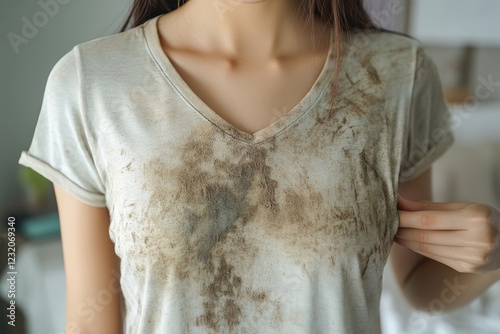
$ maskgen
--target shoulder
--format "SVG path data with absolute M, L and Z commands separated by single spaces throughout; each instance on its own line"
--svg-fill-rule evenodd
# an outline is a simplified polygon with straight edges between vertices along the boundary
M 348 66 L 350 71 L 356 71 L 360 68 L 367 68 L 378 75 L 381 81 L 387 84 L 404 87 L 411 86 L 415 78 L 419 68 L 424 67 L 421 65 L 431 65 L 432 61 L 425 51 L 421 42 L 416 39 L 406 35 L 387 31 L 370 31 L 365 30 L 351 33 L 348 40 Z
M 144 24 L 125 31 L 102 37 L 93 39 L 76 45 L 68 52 L 59 59 L 52 70 L 51 75 L 54 76 L 71 72 L 81 77 L 103 78 L 131 73 L 135 70 L 148 59 L 148 50 L 144 36 Z
M 86 57 L 90 60 L 97 60 L 94 58 L 99 58 L 105 60 L 112 56 L 118 56 L 122 57 L 132 52 L 144 43 L 143 32 L 144 28 L 144 24 L 125 31 L 87 41 L 76 45 L 75 47 L 81 55 Z
M 351 51 L 355 51 L 357 53 L 369 53 L 375 55 L 383 55 L 387 56 L 391 54 L 400 55 L 408 57 L 415 57 L 423 48 L 422 43 L 413 37 L 395 32 L 374 30 L 365 30 L 361 31 L 358 31 L 351 34 L 349 39 Z

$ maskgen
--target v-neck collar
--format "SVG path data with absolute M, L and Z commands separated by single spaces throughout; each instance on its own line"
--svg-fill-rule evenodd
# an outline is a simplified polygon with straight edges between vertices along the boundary
M 319 75 L 310 89 L 302 99 L 287 113 L 274 122 L 262 129 L 252 134 L 243 131 L 229 123 L 207 105 L 188 85 L 177 71 L 162 48 L 157 23 L 158 19 L 165 14 L 162 14 L 149 20 L 143 24 L 143 35 L 150 53 L 152 57 L 162 71 L 166 78 L 178 92 L 195 110 L 209 121 L 226 133 L 244 142 L 256 144 L 267 140 L 276 136 L 307 113 L 316 103 L 324 90 L 329 84 L 331 77 L 331 69 L 335 66 L 333 56 L 333 29 L 330 29 L 330 36 L 328 52 L 325 62 Z

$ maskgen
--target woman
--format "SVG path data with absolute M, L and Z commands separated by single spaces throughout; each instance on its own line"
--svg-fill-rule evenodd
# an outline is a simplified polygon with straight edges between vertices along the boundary
M 50 75 L 40 117 L 29 152 L 23 152 L 20 162 L 54 181 L 62 231 L 67 287 L 67 333 L 270 333 L 379 333 L 379 302 L 382 271 L 395 239 L 400 245 L 392 248 L 395 270 L 407 299 L 416 306 L 424 307 L 441 294 L 440 284 L 447 280 L 467 283 L 467 289 L 447 304 L 448 309 L 468 302 L 498 278 L 498 260 L 481 275 L 474 275 L 476 268 L 464 263 L 484 264 L 499 231 L 485 221 L 486 206 L 467 204 L 431 204 L 398 199 L 397 192 L 412 200 L 431 199 L 430 165 L 454 141 L 447 125 L 448 114 L 435 66 L 417 42 L 407 37 L 375 30 L 359 1 L 319 1 L 257 0 L 251 1 L 191 0 L 176 9 L 177 1 L 135 1 L 132 13 L 133 27 L 118 34 L 79 44 L 59 61 Z

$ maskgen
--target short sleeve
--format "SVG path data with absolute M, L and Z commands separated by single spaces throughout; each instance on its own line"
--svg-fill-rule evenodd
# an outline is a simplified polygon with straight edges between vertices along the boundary
M 416 58 L 415 72 L 410 107 L 408 111 L 406 127 L 402 153 L 402 159 L 399 178 L 399 182 L 407 182 L 419 176 L 453 144 L 454 138 L 450 125 L 451 115 L 443 93 L 441 82 L 437 68 L 434 62 L 421 46 L 419 46 Z
M 49 74 L 45 89 L 41 108 L 31 144 L 28 151 L 22 151 L 19 163 L 32 169 L 59 186 L 86 204 L 99 207 L 105 207 L 104 187 L 95 164 L 91 146 L 87 119 L 82 101 L 80 74 L 75 47 L 58 61 Z

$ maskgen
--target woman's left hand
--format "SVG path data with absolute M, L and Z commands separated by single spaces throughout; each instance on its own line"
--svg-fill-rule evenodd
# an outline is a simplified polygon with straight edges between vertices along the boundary
M 491 206 L 473 203 L 442 203 L 427 201 L 411 201 L 398 196 L 398 206 L 400 223 L 398 231 L 395 236 L 395 242 L 415 252 L 444 264 L 462 273 L 488 273 L 500 270 L 500 212 Z

